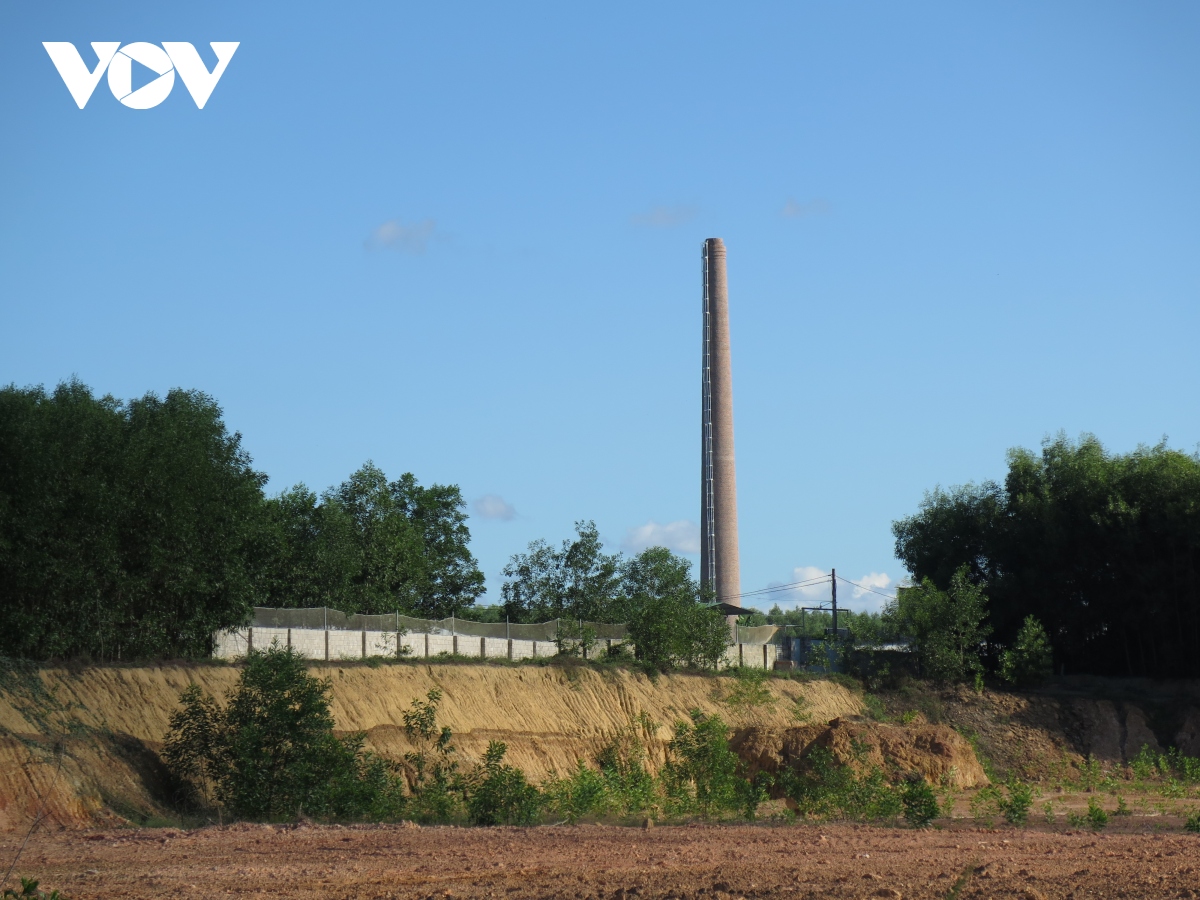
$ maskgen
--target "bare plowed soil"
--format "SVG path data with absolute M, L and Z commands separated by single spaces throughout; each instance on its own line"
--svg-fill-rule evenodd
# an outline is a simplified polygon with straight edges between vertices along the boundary
M 36 834 L 17 869 L 72 898 L 244 897 L 249 898 L 547 898 L 645 900 L 652 897 L 733 900 L 740 897 L 849 898 L 1186 898 L 1200 897 L 1200 836 L 1188 834 L 1058 832 L 961 828 L 919 831 L 860 826 L 699 826 L 639 828 L 598 826 L 474 829 L 405 826 L 335 827 L 282 827 L 241 825 L 188 832 L 152 830 Z M 10 861 L 21 836 L 0 838 L 2 858 Z

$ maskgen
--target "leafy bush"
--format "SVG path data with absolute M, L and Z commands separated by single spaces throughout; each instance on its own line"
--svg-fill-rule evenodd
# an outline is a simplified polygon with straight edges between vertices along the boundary
M 1048 635 L 1040 622 L 1030 614 L 1025 619 L 1012 647 L 1001 653 L 999 673 L 1005 681 L 1018 686 L 1026 686 L 1040 683 L 1052 674 L 1053 655 Z
M 661 775 L 669 807 L 678 812 L 695 812 L 706 818 L 743 807 L 746 803 L 746 779 L 739 776 L 740 762 L 729 746 L 726 725 L 719 717 L 706 715 L 693 709 L 690 723 L 676 722 L 674 735 L 668 747 L 668 758 Z
M 883 701 L 875 695 L 864 691 L 862 699 L 864 711 L 867 717 L 879 722 L 886 722 L 888 717 Z
M 541 811 L 542 797 L 537 788 L 527 782 L 524 774 L 519 768 L 502 763 L 508 747 L 503 742 L 491 741 L 477 771 L 471 779 L 468 789 L 467 808 L 472 825 L 529 825 L 536 821 Z
M 885 614 L 897 630 L 912 637 L 915 642 L 915 649 L 923 676 L 946 682 L 965 682 L 983 669 L 978 649 L 993 629 L 987 623 L 987 598 L 982 587 L 972 582 L 968 567 L 964 565 L 953 574 L 948 591 L 941 591 L 927 577 L 918 585 L 899 589 L 896 599 L 888 604 Z
M 612 813 L 621 816 L 637 815 L 660 806 L 659 783 L 646 769 L 644 746 L 633 728 L 621 730 L 600 752 L 595 759 L 597 768 L 593 769 L 581 760 L 577 760 L 576 768 L 567 776 L 550 778 L 542 787 L 548 808 L 571 824 L 588 816 Z
M 980 789 L 972 799 L 970 804 L 973 816 L 986 821 L 995 815 L 999 815 L 1011 825 L 1022 826 L 1027 823 L 1031 807 L 1035 798 L 1035 790 L 1032 785 L 1021 781 L 1014 776 L 1010 776 L 1002 785 L 988 785 Z
M 1142 780 L 1153 778 L 1158 775 L 1157 762 L 1157 755 L 1153 753 L 1147 744 L 1143 744 L 1139 752 L 1130 762 L 1130 767 L 1137 779 Z
M 163 755 L 171 774 L 205 804 L 215 801 L 240 817 L 255 819 L 285 818 L 305 813 L 316 817 L 335 818 L 387 817 L 397 810 L 402 794 L 398 779 L 381 759 L 363 750 L 364 734 L 334 735 L 329 696 L 330 682 L 309 676 L 304 660 L 289 648 L 274 647 L 250 653 L 237 685 L 230 691 L 224 708 L 193 685 L 180 698 L 183 708 L 172 715 Z
M 1186 819 L 1184 826 L 1185 831 L 1193 833 L 1200 833 L 1200 809 Z
M 407 815 L 419 821 L 450 821 L 460 817 L 463 803 L 463 791 L 450 728 L 437 726 L 436 716 L 442 693 L 436 687 L 428 692 L 425 700 L 415 699 L 409 709 L 402 713 L 403 725 L 406 734 L 419 748 L 404 755 L 409 768 L 406 774 L 410 793 L 407 804 Z
M 1031 784 L 1019 780 L 1011 776 L 1005 785 L 1008 796 L 1001 800 L 1000 811 L 1006 821 L 1010 824 L 1021 827 L 1027 823 L 1031 806 L 1035 798 L 1035 790 Z
M 780 775 L 780 785 L 784 794 L 795 802 L 797 814 L 813 818 L 864 821 L 892 819 L 904 812 L 903 794 L 889 782 L 880 768 L 864 766 L 865 748 L 857 747 L 855 766 L 839 764 L 828 748 L 816 747 L 806 756 L 802 770 L 786 769 Z M 856 772 L 856 767 L 866 771 Z
M 667 595 L 639 597 L 629 621 L 629 635 L 636 648 L 637 656 L 647 664 L 664 671 L 679 665 L 695 668 L 716 669 L 730 643 L 729 629 L 724 616 L 717 610 L 697 603 L 692 593 L 676 592 Z
M 926 827 L 942 813 L 936 793 L 923 777 L 917 776 L 906 781 L 901 792 L 904 819 L 915 827 Z
M 613 740 L 600 751 L 596 761 L 604 781 L 610 809 L 618 814 L 633 815 L 653 808 L 658 802 L 658 784 L 646 767 L 646 754 L 644 744 L 633 728 L 620 731 Z M 642 728 L 649 730 L 648 723 L 644 722 Z
M 1086 815 L 1086 819 L 1093 829 L 1100 830 L 1108 825 L 1109 817 L 1107 813 L 1102 807 L 1098 799 L 1094 796 L 1089 799 Z
M 609 791 L 603 774 L 588 767 L 583 760 L 577 760 L 576 769 L 566 778 L 551 778 L 542 786 L 547 806 L 559 814 L 570 824 L 574 824 L 584 817 L 605 811 L 609 804 Z

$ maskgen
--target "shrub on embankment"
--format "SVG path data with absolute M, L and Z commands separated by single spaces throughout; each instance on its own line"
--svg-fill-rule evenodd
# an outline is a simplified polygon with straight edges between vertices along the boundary
M 840 761 L 828 747 L 811 748 L 799 767 L 770 772 L 741 758 L 730 746 L 728 729 L 721 717 L 693 710 L 688 720 L 675 723 L 665 762 L 656 776 L 648 772 L 642 735 L 633 727 L 622 732 L 589 763 L 579 760 L 574 771 L 534 786 L 520 769 L 505 763 L 506 745 L 492 740 L 480 761 L 469 761 L 457 752 L 452 731 L 436 720 L 442 693 L 435 688 L 404 712 L 404 730 L 415 746 L 401 762 L 389 761 L 363 750 L 364 734 L 334 735 L 327 680 L 315 679 L 292 651 L 275 647 L 252 654 L 224 704 L 193 686 L 184 691 L 164 748 L 164 759 L 194 806 L 221 808 L 241 818 L 288 819 L 304 814 L 321 819 L 463 821 L 475 824 L 530 824 L 548 816 L 574 822 L 583 817 L 754 818 L 760 804 L 772 796 L 786 798 L 801 816 L 872 821 L 893 820 L 903 814 L 911 823 L 924 824 L 932 818 L 931 789 L 919 775 L 901 779 L 870 759 L 866 745 L 853 743 L 853 760 Z

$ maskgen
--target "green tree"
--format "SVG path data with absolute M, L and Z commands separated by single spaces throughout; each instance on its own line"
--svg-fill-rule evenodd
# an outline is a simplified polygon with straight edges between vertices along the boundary
M 625 611 L 614 603 L 619 594 L 623 566 L 620 554 L 605 554 L 594 522 L 580 521 L 575 523 L 576 535 L 575 540 L 564 540 L 559 549 L 542 540 L 531 542 L 526 553 L 515 554 L 503 570 L 504 581 L 501 591 L 506 614 L 511 620 L 519 622 L 537 622 L 562 617 L 595 621 L 613 621 L 614 611 Z
M 889 602 L 886 613 L 899 631 L 913 639 L 923 675 L 948 682 L 963 682 L 972 675 L 984 671 L 979 650 L 992 629 L 985 622 L 987 615 L 987 599 L 982 588 L 972 583 L 964 565 L 951 577 L 949 589 L 941 592 L 928 578 L 917 586 L 900 588 L 896 600 Z
M 652 547 L 643 551 L 625 566 L 621 606 L 628 616 L 629 631 L 639 659 L 657 668 L 666 669 L 678 664 L 693 667 L 716 668 L 731 640 L 725 616 L 703 603 L 699 586 L 692 577 L 688 561 L 661 547 Z M 711 593 L 702 598 L 711 601 Z
M 369 461 L 340 485 L 319 498 L 302 484 L 267 502 L 273 524 L 274 566 L 270 580 L 271 605 L 293 607 L 328 605 L 347 613 L 381 614 L 399 610 L 421 616 L 444 617 L 459 613 L 483 593 L 484 578 L 470 550 L 465 503 L 457 486 L 435 485 L 423 488 L 410 472 L 390 482 L 382 470 Z
M 1196 677 L 1200 670 L 1200 455 L 1171 450 L 1163 443 L 1124 454 L 1111 454 L 1090 434 L 1074 442 L 1061 435 L 1044 443 L 1040 454 L 1017 448 L 1008 453 L 1008 473 L 1002 485 L 990 482 L 928 493 L 917 514 L 893 524 L 897 555 L 917 579 L 928 579 L 944 590 L 959 567 L 967 564 L 973 581 L 988 583 L 992 622 L 1000 642 L 1011 645 L 1028 615 L 1036 615 L 1053 641 L 1055 656 L 1069 671 L 1165 677 Z
M 329 498 L 325 503 L 302 483 L 266 501 L 270 529 L 269 534 L 272 563 L 264 574 L 265 606 L 300 608 L 328 606 L 353 612 L 349 607 L 357 600 L 351 589 L 360 569 L 356 546 L 355 524 L 338 501 Z
M 388 817 L 398 811 L 403 800 L 399 782 L 382 761 L 363 750 L 364 734 L 334 735 L 329 695 L 330 682 L 309 676 L 305 661 L 290 649 L 273 646 L 264 651 L 251 651 L 237 684 L 223 708 L 197 688 L 189 688 L 180 697 L 182 708 L 172 716 L 163 756 L 176 779 L 192 784 L 201 796 L 207 796 L 207 782 L 212 781 L 214 798 L 237 816 L 254 819 L 290 818 L 303 812 L 313 816 L 341 818 Z
M 60 384 L 51 395 L 41 388 L 0 388 L 0 627 L 9 638 L 9 654 L 36 657 L 90 655 L 104 658 L 208 654 L 214 631 L 243 621 L 256 599 L 264 551 L 263 475 L 253 470 L 238 433 L 228 433 L 215 400 L 197 391 L 171 390 L 164 399 L 152 394 L 125 404 L 108 395 L 98 399 L 78 380 Z
M 1042 625 L 1034 616 L 1030 615 L 1025 620 L 1012 647 L 1003 651 L 1000 658 L 1000 676 L 1010 683 L 1020 686 L 1033 685 L 1046 680 L 1052 673 L 1052 651 L 1049 639 Z

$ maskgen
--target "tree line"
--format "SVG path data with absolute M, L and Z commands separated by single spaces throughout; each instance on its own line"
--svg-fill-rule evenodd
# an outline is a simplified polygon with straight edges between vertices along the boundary
M 286 607 L 330 606 L 351 614 L 400 612 L 430 618 L 479 614 L 485 580 L 470 549 L 465 504 L 457 485 L 422 485 L 409 472 L 392 481 L 372 462 L 320 494 L 301 484 L 269 498 L 238 433 L 228 432 L 215 399 L 186 389 L 121 402 L 72 379 L 49 393 L 42 387 L 0 389 L 0 621 L 7 656 L 131 658 L 208 655 L 214 631 L 243 623 L 254 605 Z M 1057 671 L 1156 677 L 1200 675 L 1200 457 L 1158 445 L 1112 455 L 1091 435 L 1075 443 L 1062 436 L 1046 442 L 1041 451 L 1011 450 L 1004 484 L 988 482 L 929 492 L 915 515 L 893 523 L 897 553 L 915 579 L 883 617 L 846 615 L 840 622 L 876 644 L 919 635 L 935 670 L 980 671 L 965 659 L 978 650 L 982 666 L 1000 671 L 1004 653 L 1026 645 L 1040 661 L 1044 634 Z M 717 650 L 722 628 L 684 559 L 659 546 L 630 557 L 606 552 L 593 522 L 577 522 L 575 536 L 557 546 L 537 540 L 504 567 L 500 606 L 489 613 L 518 623 L 559 619 L 628 623 L 648 661 L 708 660 Z M 981 618 L 968 630 L 961 601 L 979 591 Z M 953 632 L 961 645 L 954 653 L 942 646 Z M 783 623 L 788 615 L 774 609 L 766 620 Z
M 177 390 L 124 402 L 94 393 L 74 379 L 49 392 L 40 387 L 0 389 L 0 629 L 8 638 L 3 654 L 30 658 L 83 657 L 106 659 L 209 655 L 213 632 L 245 623 L 254 606 L 298 608 L 328 606 L 350 614 L 403 613 L 420 617 L 474 616 L 487 612 L 474 604 L 484 591 L 484 577 L 470 551 L 465 502 L 457 485 L 422 485 L 409 472 L 392 481 L 370 461 L 343 482 L 318 494 L 302 483 L 271 497 L 264 493 L 267 477 L 254 469 L 240 434 L 228 432 L 216 400 L 198 391 Z M 594 522 L 578 522 L 575 537 L 558 547 L 536 540 L 504 568 L 503 605 L 492 613 L 515 622 L 539 622 L 557 618 L 630 624 L 643 659 L 652 665 L 713 665 L 725 650 L 724 618 L 707 612 L 688 560 L 657 547 L 631 557 L 605 552 Z
M 1032 639 L 1027 629 L 1032 616 L 1046 627 L 1057 671 L 1127 676 L 1194 677 L 1200 674 L 1200 455 L 1171 450 L 1163 443 L 1124 454 L 1109 453 L 1093 435 L 1074 442 L 1061 435 L 1044 443 L 1040 454 L 1020 448 L 1008 452 L 1008 473 L 1002 485 L 991 481 L 929 492 L 916 515 L 895 522 L 896 552 L 920 586 L 966 596 L 968 583 L 987 592 L 986 631 L 976 636 L 1000 666 L 1002 650 Z
M 88 656 L 101 659 L 208 655 L 214 631 L 245 622 L 253 606 L 333 606 L 349 613 L 403 612 L 440 618 L 471 605 L 483 591 L 483 576 L 469 550 L 465 506 L 457 485 L 421 486 L 410 473 L 391 481 L 369 461 L 345 482 L 318 495 L 301 484 L 273 498 L 265 495 L 266 476 L 255 470 L 238 433 L 228 432 L 216 401 L 199 391 L 177 390 L 123 402 L 110 396 L 96 397 L 87 386 L 74 379 L 49 392 L 40 387 L 0 389 L 0 632 L 6 636 L 5 655 L 39 658 Z

